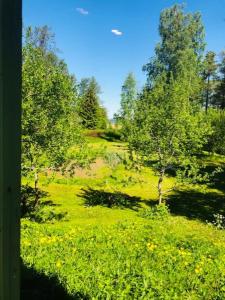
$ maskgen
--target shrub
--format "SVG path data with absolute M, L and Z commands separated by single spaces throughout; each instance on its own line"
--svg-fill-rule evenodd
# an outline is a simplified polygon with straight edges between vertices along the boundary
M 66 212 L 58 212 L 54 209 L 48 206 L 42 206 L 40 205 L 37 210 L 33 212 L 29 215 L 29 219 L 32 221 L 39 223 L 52 223 L 63 220 L 67 220 L 66 216 L 67 216 L 68 213 Z
M 212 110 L 209 112 L 209 116 L 213 132 L 209 139 L 208 143 L 207 148 L 210 152 L 216 152 L 216 153 L 224 155 L 225 153 L 225 137 L 224 139 L 225 133 L 225 113 L 222 111 Z
M 21 203 L 20 201 L 21 209 L 21 216 L 24 217 L 28 216 L 36 210 L 38 206 L 36 202 L 36 197 L 38 197 L 38 199 L 42 199 L 47 197 L 48 195 L 48 193 L 42 190 L 33 188 L 27 184 L 21 186 Z
M 104 133 L 100 136 L 103 138 L 107 140 L 112 142 L 115 141 L 120 141 L 121 139 L 121 132 L 118 130 L 111 128 L 109 129 L 104 131 Z
M 147 219 L 154 220 L 162 220 L 168 218 L 170 213 L 169 210 L 168 206 L 167 206 L 164 204 L 159 204 L 161 205 L 156 205 L 147 209 L 142 210 L 139 214 L 139 216 Z

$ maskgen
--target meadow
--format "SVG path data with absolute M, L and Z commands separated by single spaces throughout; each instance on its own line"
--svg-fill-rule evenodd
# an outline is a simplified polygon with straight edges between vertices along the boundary
M 25 217 L 21 221 L 22 299 L 171 299 L 225 299 L 225 232 L 219 228 L 220 218 L 225 212 L 225 173 L 220 173 L 210 186 L 189 186 L 169 194 L 167 201 L 170 213 L 165 209 L 154 211 L 157 200 L 157 176 L 151 168 L 147 167 L 136 170 L 116 161 L 117 153 L 125 157 L 127 152 L 127 145 L 110 136 L 90 134 L 88 138 L 90 147 L 100 154 L 87 170 L 78 169 L 73 177 L 57 175 L 49 181 L 43 174 L 41 178 L 41 188 L 49 193 L 47 198 L 42 203 L 41 219 L 32 220 Z M 204 155 L 204 160 L 210 172 L 217 167 L 225 165 L 225 157 L 217 155 Z M 165 184 L 169 189 L 173 184 L 175 179 L 170 175 Z M 218 214 L 215 226 L 208 223 L 214 221 L 214 214 Z

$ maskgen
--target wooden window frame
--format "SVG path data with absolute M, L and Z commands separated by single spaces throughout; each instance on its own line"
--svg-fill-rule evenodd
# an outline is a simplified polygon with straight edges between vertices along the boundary
M 0 300 L 19 300 L 20 296 L 20 223 L 20 185 L 21 145 L 20 141 L 21 137 L 21 64 L 22 60 L 21 56 L 22 42 L 22 0 L 0 0 Z

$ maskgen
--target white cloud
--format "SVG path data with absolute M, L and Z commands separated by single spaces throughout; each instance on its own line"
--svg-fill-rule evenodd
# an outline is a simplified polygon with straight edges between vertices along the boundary
M 114 35 L 121 36 L 123 35 L 123 31 L 122 33 L 120 30 L 116 29 L 112 29 L 111 31 Z
M 83 15 L 87 15 L 90 13 L 88 11 L 83 8 L 76 8 L 76 11 Z

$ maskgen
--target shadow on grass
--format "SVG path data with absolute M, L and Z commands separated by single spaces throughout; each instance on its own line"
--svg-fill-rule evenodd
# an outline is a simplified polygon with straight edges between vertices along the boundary
M 215 174 L 211 180 L 210 185 L 211 188 L 217 189 L 224 193 L 225 193 L 225 165 L 220 167 L 222 167 L 222 168 L 221 172 Z M 207 171 L 210 175 L 211 174 L 215 171 L 218 166 L 215 166 L 211 165 L 206 167 L 206 173 Z
M 140 203 L 143 202 L 139 197 L 130 196 L 126 194 L 119 192 L 110 193 L 112 192 L 106 192 L 103 190 L 97 190 L 89 188 L 88 190 L 86 189 L 82 189 L 82 194 L 81 192 L 80 197 L 84 199 L 85 203 L 85 206 L 97 206 L 99 205 L 104 206 L 110 208 L 117 207 L 122 208 L 126 208 L 131 209 L 136 211 L 137 209 L 141 207 Z
M 21 271 L 21 300 L 76 300 L 80 299 L 84 300 L 88 300 L 91 298 L 88 296 L 86 296 L 80 293 L 77 293 L 72 296 L 68 295 L 64 288 L 60 285 L 56 277 L 48 277 L 43 274 L 40 274 L 36 271 L 34 269 L 28 268 L 22 264 Z
M 108 131 L 106 131 L 99 134 L 99 137 L 106 140 L 110 142 L 121 142 L 121 137 L 120 133 L 117 132 L 112 130 L 112 131 L 110 130 Z
M 206 220 L 211 221 L 214 219 L 213 214 L 220 214 L 225 215 L 225 169 L 223 165 L 222 166 L 221 172 L 214 174 L 210 179 L 209 187 L 218 190 L 218 193 L 214 192 L 203 192 L 192 190 L 179 191 L 169 197 L 168 203 L 171 211 L 171 213 L 185 216 L 192 219 L 197 219 L 201 221 L 205 222 Z M 203 171 L 211 175 L 215 172 L 218 166 L 212 164 L 205 167 Z
M 185 216 L 191 219 L 197 219 L 204 222 L 207 220 L 211 221 L 213 218 L 213 214 L 225 214 L 225 195 L 219 194 L 220 193 L 207 192 L 205 193 L 194 190 L 190 190 L 188 191 L 177 191 L 175 195 L 170 195 L 167 203 L 169 206 L 171 213 L 178 215 Z
M 40 205 L 45 206 L 57 207 L 61 206 L 61 204 L 57 204 L 55 203 L 51 200 L 45 200 L 41 202 Z

